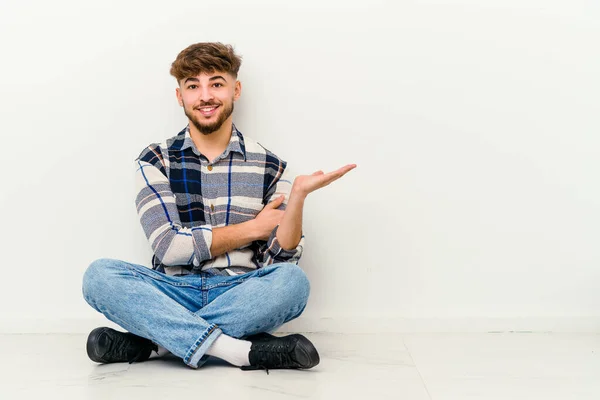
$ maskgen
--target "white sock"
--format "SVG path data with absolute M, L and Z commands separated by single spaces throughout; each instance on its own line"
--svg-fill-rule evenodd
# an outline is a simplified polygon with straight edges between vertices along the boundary
M 206 354 L 217 357 L 226 361 L 227 362 L 236 366 L 250 366 L 249 355 L 252 343 L 249 341 L 236 339 L 225 334 L 221 334 L 206 351 Z
M 157 345 L 158 347 L 158 351 L 152 351 L 150 356 L 149 359 L 161 357 L 165 355 L 170 353 L 167 349 L 159 345 Z

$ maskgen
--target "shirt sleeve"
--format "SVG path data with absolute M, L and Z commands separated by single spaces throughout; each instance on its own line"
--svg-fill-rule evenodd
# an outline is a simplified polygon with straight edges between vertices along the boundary
M 155 255 L 164 266 L 191 265 L 197 266 L 206 261 L 212 259 L 210 249 L 212 242 L 212 225 L 204 225 L 187 228 L 181 225 L 175 197 L 171 189 L 162 158 L 160 148 L 151 145 L 143 151 L 135 161 L 136 170 L 135 177 L 136 191 L 137 195 L 135 201 L 137 211 L 142 227 Z
M 295 249 L 286 250 L 281 247 L 276 236 L 279 224 L 273 230 L 266 242 L 259 242 L 258 259 L 264 266 L 276 263 L 285 262 L 289 262 L 297 264 L 301 257 L 303 252 L 305 241 L 305 235 L 302 233 L 300 241 Z M 277 175 L 267 192 L 265 199 L 265 204 L 269 203 L 281 195 L 286 195 L 284 200 L 277 210 L 285 210 L 288 202 L 293 182 L 295 178 L 289 170 L 286 163 L 282 161 L 279 164 L 279 170 Z

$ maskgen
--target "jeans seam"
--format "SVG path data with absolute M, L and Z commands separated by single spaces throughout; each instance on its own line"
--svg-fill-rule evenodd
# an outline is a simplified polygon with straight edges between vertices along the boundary
M 190 365 L 191 360 L 205 341 L 218 327 L 216 324 L 211 324 L 196 341 L 195 343 L 189 351 L 184 360 L 186 364 Z
M 202 298 L 201 303 L 201 307 L 204 308 L 208 303 L 208 297 L 207 280 L 205 275 L 201 277 L 201 294 Z
M 249 279 L 253 278 L 252 277 L 248 277 L 248 278 L 241 279 L 233 281 L 217 283 L 218 284 L 208 285 L 204 285 L 203 283 L 203 287 L 207 290 L 209 290 L 220 287 L 233 285 L 242 283 Z

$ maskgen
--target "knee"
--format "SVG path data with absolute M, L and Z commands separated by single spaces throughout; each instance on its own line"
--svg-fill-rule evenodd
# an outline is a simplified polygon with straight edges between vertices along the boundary
M 305 273 L 298 265 L 291 263 L 283 263 L 278 266 L 276 272 L 278 285 L 274 285 L 281 290 L 280 291 L 279 295 L 289 303 L 291 303 L 303 309 L 307 303 L 310 291 L 310 283 Z
M 88 303 L 97 297 L 97 295 L 105 290 L 107 286 L 107 282 L 117 260 L 102 258 L 94 261 L 89 265 L 84 273 L 82 283 L 82 292 L 85 299 Z

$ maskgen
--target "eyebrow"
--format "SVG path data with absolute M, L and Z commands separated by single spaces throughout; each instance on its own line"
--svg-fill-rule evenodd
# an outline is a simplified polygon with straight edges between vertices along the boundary
M 221 79 L 225 81 L 227 80 L 222 76 L 218 75 L 219 76 L 214 76 L 209 78 L 209 81 L 213 81 L 216 80 Z M 188 78 L 184 81 L 184 83 L 185 85 L 188 81 L 199 82 L 199 79 L 192 77 Z

